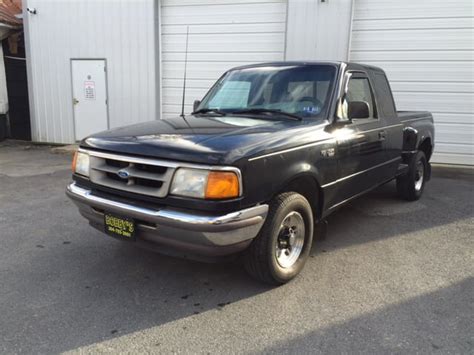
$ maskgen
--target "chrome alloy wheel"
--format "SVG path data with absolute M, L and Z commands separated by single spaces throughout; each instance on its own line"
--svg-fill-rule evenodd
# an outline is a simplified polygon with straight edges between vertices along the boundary
M 305 225 L 304 220 L 301 214 L 295 211 L 291 211 L 284 219 L 280 226 L 278 238 L 277 240 L 275 253 L 278 264 L 283 268 L 288 268 L 294 265 L 294 263 L 298 260 L 303 248 L 305 237 Z
M 416 163 L 415 172 L 415 189 L 416 191 L 420 191 L 423 185 L 424 173 L 424 165 L 422 161 L 420 160 Z

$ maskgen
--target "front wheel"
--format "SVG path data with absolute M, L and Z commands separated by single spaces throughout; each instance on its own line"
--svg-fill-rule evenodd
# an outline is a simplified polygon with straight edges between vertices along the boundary
M 409 201 L 413 201 L 418 200 L 421 196 L 423 192 L 428 173 L 428 165 L 427 160 L 425 155 L 423 151 L 419 151 L 409 160 L 409 169 L 407 173 L 397 178 L 397 190 L 400 196 L 405 199 Z
M 269 213 L 263 227 L 244 255 L 244 264 L 247 271 L 254 277 L 264 282 L 278 285 L 286 283 L 295 277 L 302 269 L 308 257 L 312 243 L 314 224 L 312 210 L 310 204 L 302 195 L 292 192 L 286 192 L 275 197 L 270 203 Z

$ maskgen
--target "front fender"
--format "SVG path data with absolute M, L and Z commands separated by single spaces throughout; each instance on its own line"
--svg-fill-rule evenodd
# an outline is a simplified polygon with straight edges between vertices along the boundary
M 293 182 L 305 178 L 309 178 L 313 179 L 319 189 L 321 187 L 319 170 L 314 166 L 307 163 L 296 163 L 291 165 L 290 165 L 283 175 L 284 179 L 279 180 L 275 185 L 273 190 L 277 192 L 282 191 Z
M 249 205 L 268 202 L 278 193 L 285 190 L 291 184 L 299 179 L 307 177 L 313 179 L 315 188 L 321 192 L 320 185 L 334 180 L 336 176 L 337 162 L 333 157 L 323 157 L 320 152 L 322 145 L 320 145 L 275 155 L 256 160 L 248 161 L 243 171 L 245 196 L 245 205 Z

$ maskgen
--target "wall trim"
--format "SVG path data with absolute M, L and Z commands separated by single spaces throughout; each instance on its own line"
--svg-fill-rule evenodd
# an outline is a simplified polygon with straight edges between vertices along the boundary
M 153 43 L 154 47 L 155 67 L 155 94 L 156 98 L 155 107 L 155 119 L 162 119 L 162 66 L 161 59 L 162 55 L 161 36 L 161 0 L 157 0 L 153 2 L 154 4 L 154 35 L 153 33 L 154 38 Z
M 31 50 L 30 35 L 29 26 L 30 14 L 26 10 L 28 6 L 28 0 L 23 0 L 22 5 L 23 23 L 23 27 L 25 47 L 25 51 L 26 67 L 27 75 L 28 97 L 29 103 L 30 123 L 31 137 L 32 141 L 40 141 L 39 132 L 39 122 L 37 122 L 36 116 L 34 95 L 33 84 L 33 74 L 32 65 Z

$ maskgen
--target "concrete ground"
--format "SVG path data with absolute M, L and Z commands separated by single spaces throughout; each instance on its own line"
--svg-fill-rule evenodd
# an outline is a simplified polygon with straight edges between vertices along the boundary
M 70 178 L 70 156 L 50 153 L 50 148 L 2 143 L 0 149 L 0 353 L 111 352 L 220 353 L 474 353 L 474 203 L 472 170 L 436 170 L 420 201 L 411 203 L 398 200 L 393 184 L 388 184 L 343 208 L 329 218 L 328 239 L 316 243 L 303 273 L 291 283 L 278 288 L 271 288 L 250 279 L 238 264 L 205 264 L 160 256 L 112 239 L 90 228 L 63 193 Z

